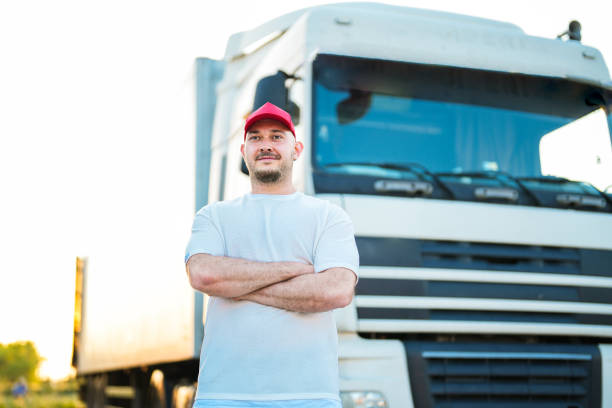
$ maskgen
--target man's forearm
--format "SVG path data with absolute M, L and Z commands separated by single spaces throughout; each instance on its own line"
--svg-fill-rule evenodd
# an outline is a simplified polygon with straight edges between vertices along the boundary
M 187 269 L 192 287 L 212 296 L 231 298 L 253 292 L 261 288 L 299 276 L 306 274 L 313 274 L 314 270 L 312 265 L 296 262 L 260 262 L 237 258 L 214 256 L 207 254 L 195 254 L 188 260 Z
M 344 268 L 333 268 L 327 271 L 315 274 L 301 275 L 288 280 L 267 286 L 250 293 L 237 297 L 236 300 L 247 300 L 265 305 L 296 312 L 304 312 L 309 313 L 326 311 L 346 306 L 352 300 L 355 277 L 353 272 Z

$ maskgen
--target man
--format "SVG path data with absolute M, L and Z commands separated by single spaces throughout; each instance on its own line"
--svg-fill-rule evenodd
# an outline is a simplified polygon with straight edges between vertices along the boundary
M 303 143 L 296 141 L 294 125 L 288 113 L 269 102 L 247 117 L 241 152 L 249 170 L 252 192 L 237 199 L 209 204 L 197 212 L 186 254 L 186 266 L 191 286 L 210 295 L 201 358 L 195 407 L 286 407 L 317 408 L 340 407 L 338 387 L 337 334 L 332 310 L 346 306 L 351 302 L 358 273 L 358 255 L 351 221 L 343 210 L 333 204 L 297 192 L 292 183 L 293 163 L 303 151 Z

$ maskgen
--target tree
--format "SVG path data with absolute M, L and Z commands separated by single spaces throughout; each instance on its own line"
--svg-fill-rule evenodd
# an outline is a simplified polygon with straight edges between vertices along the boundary
M 0 380 L 4 380 L 9 382 L 13 382 L 23 376 L 28 382 L 32 382 L 36 380 L 36 372 L 39 365 L 42 360 L 31 340 L 24 342 L 16 342 L 5 345 L 0 344 Z

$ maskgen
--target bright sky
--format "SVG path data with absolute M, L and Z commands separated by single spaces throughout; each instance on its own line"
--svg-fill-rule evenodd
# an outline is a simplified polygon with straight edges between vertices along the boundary
M 191 102 L 193 61 L 198 56 L 221 59 L 229 34 L 257 26 L 271 18 L 297 9 L 327 2 L 302 0 L 245 2 L 232 0 L 217 2 L 195 1 L 24 1 L 0 2 L 0 195 L 0 312 L 0 343 L 32 339 L 46 360 L 40 374 L 58 379 L 69 373 L 72 342 L 75 256 L 102 252 L 129 253 L 136 263 L 158 252 L 177 260 L 175 274 L 183 273 L 182 258 L 193 215 L 193 119 Z M 584 43 L 598 48 L 612 64 L 612 31 L 609 1 L 493 1 L 413 0 L 387 3 L 449 11 L 510 22 L 521 26 L 528 34 L 551 38 L 565 30 L 570 19 L 581 21 Z

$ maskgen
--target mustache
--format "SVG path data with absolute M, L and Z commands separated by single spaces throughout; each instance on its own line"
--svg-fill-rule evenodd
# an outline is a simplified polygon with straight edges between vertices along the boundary
M 264 158 L 280 159 L 281 157 L 282 156 L 278 155 L 266 152 L 267 153 L 261 153 L 257 155 L 255 159 L 258 160 Z

